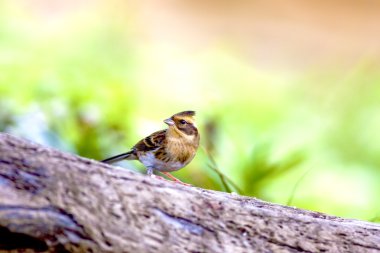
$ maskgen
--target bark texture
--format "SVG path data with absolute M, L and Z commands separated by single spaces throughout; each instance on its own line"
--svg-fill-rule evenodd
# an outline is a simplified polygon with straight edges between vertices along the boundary
M 323 214 L 264 202 L 256 199 L 180 185 L 152 178 L 136 173 L 65 153 L 4 134 L 0 134 L 0 251 L 20 252 L 235 252 L 380 252 L 380 225 L 361 221 L 344 219 Z

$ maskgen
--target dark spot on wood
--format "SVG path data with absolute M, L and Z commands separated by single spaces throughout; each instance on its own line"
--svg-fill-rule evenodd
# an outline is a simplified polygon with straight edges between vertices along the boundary
M 54 252 L 63 253 L 70 253 L 70 251 L 65 248 L 64 245 L 60 244 L 58 244 L 58 245 L 54 247 Z
M 114 216 L 115 218 L 119 219 L 123 218 L 121 216 L 113 212 L 110 212 L 110 215 Z
M 48 246 L 47 245 L 44 241 L 34 237 L 25 234 L 12 232 L 8 229 L 3 227 L 0 227 L 0 249 L 3 250 L 26 249 L 30 249 L 34 250 L 38 252 L 46 251 L 48 250 Z
M 243 227 L 239 227 L 238 230 L 241 234 L 248 234 L 248 231 Z

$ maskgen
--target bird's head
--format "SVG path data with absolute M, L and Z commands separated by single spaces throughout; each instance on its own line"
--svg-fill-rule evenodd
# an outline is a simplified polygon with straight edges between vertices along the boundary
M 193 111 L 184 111 L 176 114 L 165 120 L 164 121 L 169 127 L 169 129 L 175 130 L 178 134 L 182 135 L 191 136 L 196 136 L 198 135 L 198 131 L 195 125 L 195 120 L 194 115 L 195 117 L 195 112 Z

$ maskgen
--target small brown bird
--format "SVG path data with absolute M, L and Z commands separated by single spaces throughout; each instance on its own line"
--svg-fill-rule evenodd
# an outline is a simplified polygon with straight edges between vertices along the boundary
M 172 116 L 164 121 L 168 126 L 168 128 L 154 133 L 139 141 L 130 151 L 102 160 L 102 162 L 111 164 L 125 159 L 128 160 L 138 160 L 146 167 L 148 175 L 152 175 L 154 170 L 156 170 L 162 173 L 174 181 L 180 183 L 187 185 L 176 178 L 169 173 L 180 169 L 187 165 L 195 156 L 199 144 L 200 136 L 196 127 L 194 117 L 196 112 L 192 111 L 183 111 Z

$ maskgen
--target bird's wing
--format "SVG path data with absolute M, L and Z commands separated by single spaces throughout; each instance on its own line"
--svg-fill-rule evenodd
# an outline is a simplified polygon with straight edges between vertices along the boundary
M 154 150 L 160 147 L 164 143 L 166 136 L 167 129 L 163 130 L 162 130 L 155 132 L 141 140 L 132 148 L 136 151 L 149 151 Z

